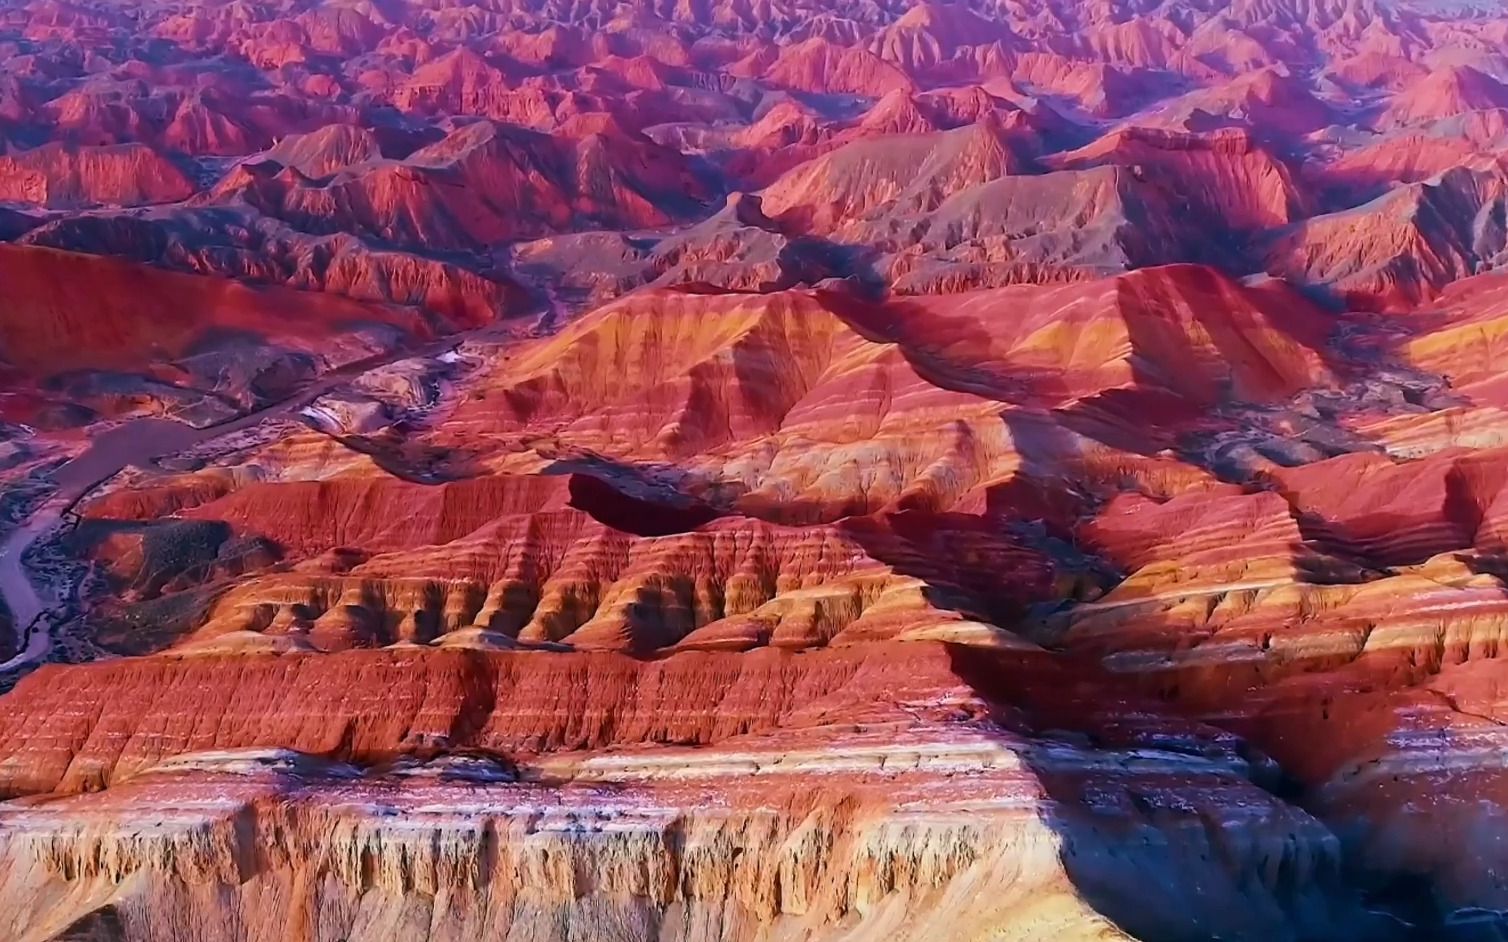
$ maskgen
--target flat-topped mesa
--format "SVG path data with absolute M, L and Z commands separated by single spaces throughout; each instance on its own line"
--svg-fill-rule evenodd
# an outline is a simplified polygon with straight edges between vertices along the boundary
M 1308 201 L 1298 188 L 1288 167 L 1256 141 L 1249 129 L 1223 128 L 1204 135 L 1132 126 L 1118 130 L 1081 149 L 1052 156 L 1050 165 L 1071 170 L 1109 164 L 1131 167 L 1136 175 L 1157 181 L 1186 200 L 1212 224 L 1247 231 L 1283 226 L 1307 215 Z
M 68 147 L 52 144 L 0 158 L 0 200 L 30 204 L 51 209 L 74 209 L 98 206 L 133 206 L 142 204 L 175 202 L 188 197 L 197 189 L 178 167 L 145 145 L 136 143 L 97 147 Z
M 815 654 L 685 654 L 652 663 L 601 655 L 394 651 L 321 657 L 153 658 L 41 673 L 23 684 L 1 709 L 7 790 L 108 788 L 85 797 L 17 803 L 0 812 L 0 888 L 69 924 L 100 904 L 60 890 L 89 887 L 117 898 L 132 933 L 162 933 L 162 921 L 236 898 L 245 927 L 319 917 L 387 928 L 395 900 L 429 913 L 448 897 L 448 914 L 427 931 L 442 940 L 540 917 L 584 928 L 632 907 L 637 940 L 674 913 L 709 907 L 729 918 L 815 940 L 871 919 L 884 938 L 932 938 L 939 928 L 978 924 L 980 932 L 1066 920 L 1071 937 L 1118 938 L 1103 912 L 1143 936 L 1178 923 L 1227 933 L 1252 924 L 1274 932 L 1348 925 L 1360 915 L 1341 887 L 1333 837 L 1315 821 L 1256 787 L 1231 738 L 1186 724 L 1123 721 L 1133 704 L 1090 699 L 1041 651 L 976 657 L 959 648 L 921 643 Z M 1086 723 L 1099 747 L 1023 737 L 1007 694 L 1060 730 Z M 1189 907 L 1146 907 L 1148 891 L 1175 900 L 1192 873 L 1205 889 Z M 185 883 L 218 887 L 212 904 L 162 890 Z M 1128 877 L 1126 854 L 1159 877 L 1153 890 Z M 261 892 L 303 882 L 308 896 Z M 83 710 L 55 711 L 64 699 Z
M 1244 156 L 1262 151 L 1263 147 L 1249 129 L 1240 127 L 1219 128 L 1206 133 L 1191 133 L 1173 129 L 1128 125 L 1111 132 L 1099 141 L 1064 155 L 1062 159 L 1087 158 L 1125 152 L 1135 152 L 1139 146 L 1151 150 L 1179 152 L 1211 151 L 1232 156 Z
M 569 501 L 569 476 L 543 477 L 496 476 L 469 479 L 438 485 L 424 485 L 387 477 L 249 483 L 220 498 L 180 511 L 189 518 L 229 522 L 238 532 L 267 537 L 297 556 L 311 556 L 330 549 L 349 547 L 374 554 L 458 540 L 500 517 L 563 509 Z
M 1047 897 L 1046 908 L 1088 917 L 1060 872 L 1052 831 L 1012 805 L 1008 773 L 985 780 L 996 806 L 971 819 L 957 814 L 937 784 L 892 782 L 890 801 L 875 785 L 838 793 L 782 780 L 763 781 L 763 800 L 728 781 L 663 788 L 634 785 L 560 787 L 431 785 L 253 778 L 208 774 L 150 775 L 138 785 L 108 792 L 111 808 L 70 832 L 42 815 L 14 815 L 8 894 L 78 885 L 207 883 L 241 904 L 244 937 L 267 938 L 308 921 L 337 924 L 360 940 L 401 929 L 381 903 L 433 914 L 425 937 L 445 941 L 527 927 L 547 913 L 552 923 L 591 933 L 632 916 L 628 938 L 650 938 L 680 910 L 702 920 L 731 919 L 750 932 L 770 923 L 797 938 L 822 938 L 829 924 L 875 919 L 872 909 L 910 908 L 928 924 L 997 918 L 1014 909 L 1033 910 L 1032 893 Z M 935 901 L 952 885 L 969 886 L 1002 872 L 1008 849 L 1022 872 L 975 912 Z M 173 908 L 147 903 L 129 917 L 139 932 L 191 913 L 216 926 L 215 909 L 188 902 Z M 278 896 L 308 880 L 307 910 L 257 900 L 253 885 L 276 887 Z M 211 787 L 224 796 L 217 807 L 179 809 L 173 795 Z M 145 826 L 154 811 L 170 822 L 156 829 Z M 897 809 L 894 798 L 909 798 L 912 811 Z

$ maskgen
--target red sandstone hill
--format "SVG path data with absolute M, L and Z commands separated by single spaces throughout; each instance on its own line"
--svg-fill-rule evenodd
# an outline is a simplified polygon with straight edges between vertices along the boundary
M 385 249 L 345 233 L 322 236 L 305 234 L 247 208 L 232 213 L 220 208 L 173 207 L 154 214 L 101 214 L 58 219 L 32 227 L 19 240 L 27 244 L 130 259 L 180 271 L 323 292 L 364 301 L 413 306 L 457 325 L 475 326 L 486 323 L 518 306 L 520 292 L 511 280 L 494 271 L 477 271 L 449 262 L 407 252 Z
M 796 231 L 824 234 L 882 211 L 907 214 L 930 211 L 959 190 L 1003 176 L 1020 167 L 1020 160 L 1011 151 L 1007 134 L 994 120 L 987 119 L 977 124 L 950 131 L 857 140 L 785 174 L 762 192 L 764 212 Z
M 1051 53 L 1029 52 L 1020 55 L 1009 75 L 1013 84 L 1032 91 L 1061 97 L 1076 109 L 1100 118 L 1126 114 L 1145 97 L 1145 90 L 1133 75 L 1104 63 L 1083 61 Z
M 1395 184 L 1420 182 L 1459 165 L 1471 163 L 1500 150 L 1500 145 L 1508 131 L 1508 109 L 1497 108 L 1465 113 L 1456 117 L 1430 123 L 1421 128 L 1391 134 L 1374 144 L 1348 151 L 1317 173 L 1317 179 L 1330 185 L 1369 195 Z
M 0 254 L 4 281 L 14 293 L 4 319 L 6 359 L 14 364 L 40 375 L 65 369 L 140 364 L 155 350 L 174 357 L 190 347 L 196 334 L 215 323 L 316 340 L 340 321 L 357 321 L 381 316 L 374 310 L 315 295 L 261 292 L 227 280 L 178 275 L 113 260 L 36 248 L 6 247 Z M 296 298 L 306 310 L 323 312 L 315 320 L 277 313 Z
M 1159 125 L 1194 131 L 1210 130 L 1218 127 L 1241 126 L 1260 129 L 1273 136 L 1291 137 L 1312 132 L 1333 122 L 1335 114 L 1325 102 L 1317 98 L 1307 82 L 1299 76 L 1272 68 L 1250 71 L 1243 67 L 1235 78 L 1194 91 L 1175 99 L 1156 111 L 1152 119 Z
M 114 146 L 73 148 L 53 144 L 0 159 L 0 200 L 58 209 L 103 205 L 129 206 L 179 201 L 194 193 L 195 187 L 178 167 L 140 143 Z
M 494 95 L 505 92 L 507 83 L 503 75 L 472 50 L 462 47 L 423 63 L 394 93 L 394 103 L 401 111 L 428 110 L 487 116 Z
M 1363 206 L 1304 220 L 1278 236 L 1268 258 L 1269 270 L 1295 280 L 1323 285 L 1361 303 L 1408 306 L 1427 299 L 1449 283 L 1501 262 L 1508 247 L 1508 234 L 1492 219 L 1503 204 L 1508 176 L 1496 162 L 1458 166 L 1426 181 L 1403 185 Z
M 1095 282 L 1057 287 L 1021 286 L 949 297 L 907 299 L 887 325 L 903 342 L 917 345 L 919 358 L 970 386 L 991 387 L 983 372 L 998 372 L 1001 394 L 1016 385 L 1070 398 L 1126 384 L 1160 386 L 1206 404 L 1226 395 L 1255 400 L 1286 397 L 1302 387 L 1324 382 L 1325 368 L 1316 350 L 1324 345 L 1327 329 L 1322 316 L 1286 290 L 1250 289 L 1197 266 L 1167 266 Z
M 420 244 L 442 249 L 473 247 L 507 239 L 576 227 L 587 222 L 630 228 L 664 225 L 693 208 L 708 191 L 682 157 L 639 137 L 611 129 L 576 139 L 555 138 L 481 121 L 467 126 L 399 161 L 379 161 L 352 167 L 330 179 L 316 180 L 274 162 L 241 165 L 204 198 L 204 203 L 244 203 L 307 232 L 349 231 L 396 243 Z
M 904 72 L 868 51 L 835 45 L 823 39 L 814 38 L 782 50 L 769 65 L 761 70 L 762 77 L 779 87 L 811 92 L 859 94 L 879 98 L 892 90 L 911 88 L 913 82 Z
M 986 47 L 1004 50 L 1019 44 L 1008 23 L 998 18 L 983 16 L 961 5 L 923 2 L 914 5 L 870 41 L 870 50 L 881 58 L 898 65 L 910 75 L 925 75 L 931 71 L 946 71 L 952 60 L 972 49 Z
M 1053 165 L 1071 169 L 1112 164 L 1131 168 L 1138 178 L 1152 177 L 1185 201 L 1187 208 L 1237 229 L 1266 229 L 1286 224 L 1305 215 L 1306 204 L 1285 164 L 1252 140 L 1249 134 L 1235 128 L 1200 136 L 1131 127 L 1120 130 L 1086 147 L 1052 157 Z
M 1392 99 L 1379 122 L 1384 125 L 1409 125 L 1458 115 L 1468 112 L 1508 107 L 1508 88 L 1495 78 L 1468 66 L 1455 66 L 1434 71 L 1404 89 Z
M 313 179 L 323 179 L 349 166 L 380 159 L 384 156 L 377 135 L 368 129 L 352 125 L 331 125 L 317 131 L 287 137 L 262 154 L 264 159 L 295 170 L 303 176 Z
M 1504 935 L 1504 630 L 1508 620 L 1508 246 L 1504 166 L 1508 19 L 1491 5 L 1409 0 L 566 2 L 439 0 L 368 3 L 34 0 L 0 18 L 0 682 L 0 939 L 153 942 L 612 940 L 1365 940 Z

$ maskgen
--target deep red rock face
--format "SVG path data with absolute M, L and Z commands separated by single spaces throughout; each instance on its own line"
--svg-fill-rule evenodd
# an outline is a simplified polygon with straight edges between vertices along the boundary
M 376 3 L 39 1 L 0 10 L 0 882 L 0 940 L 128 942 L 565 942 L 1487 939 L 1508 934 L 1503 869 L 1508 628 L 1508 17 L 1493 4 L 1397 0 L 1209 0 L 1154 3 L 820 0 L 655 4 L 399 0 Z

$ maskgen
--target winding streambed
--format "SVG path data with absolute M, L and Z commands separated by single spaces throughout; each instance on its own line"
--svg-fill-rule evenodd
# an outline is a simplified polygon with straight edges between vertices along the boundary
M 65 603 L 46 587 L 38 587 L 23 563 L 29 549 L 57 530 L 82 497 L 129 466 L 149 467 L 154 460 L 187 451 L 209 440 L 236 433 L 276 417 L 296 411 L 362 374 L 404 359 L 440 356 L 472 338 L 518 339 L 552 333 L 571 318 L 572 311 L 547 283 L 532 286 L 543 296 L 543 309 L 530 329 L 521 321 L 499 321 L 479 328 L 451 333 L 415 347 L 403 347 L 331 369 L 315 382 L 291 396 L 221 423 L 200 428 L 169 419 L 150 417 L 131 420 L 95 436 L 87 450 L 60 467 L 52 476 L 58 489 L 0 544 L 0 596 L 9 608 L 20 640 L 20 651 L 0 665 L 0 677 L 42 661 L 51 650 L 54 640 L 46 617 Z
M 229 435 L 297 410 L 361 374 L 405 358 L 435 356 L 458 346 L 467 338 L 496 328 L 457 333 L 420 348 L 407 348 L 352 363 L 326 373 L 321 379 L 290 397 L 222 423 L 199 428 L 170 419 L 151 417 L 130 420 L 94 437 L 88 449 L 59 468 L 51 476 L 58 489 L 0 544 L 0 594 L 9 608 L 19 637 L 20 651 L 0 665 L 0 675 L 20 670 L 45 658 L 52 648 L 53 638 L 46 617 L 65 603 L 46 586 L 38 586 L 22 561 L 29 549 L 57 530 L 71 510 L 85 495 L 129 466 L 149 467 L 154 460 L 187 451 L 209 440 Z
M 24 557 L 30 547 L 59 528 L 65 514 L 95 486 L 110 478 L 131 464 L 140 465 L 158 457 L 184 450 L 208 438 L 231 431 L 231 425 L 266 417 L 266 409 L 222 425 L 199 429 L 169 419 L 145 418 L 129 421 L 95 437 L 86 451 L 64 464 L 51 476 L 58 489 L 0 544 L 0 589 L 24 644 L 14 656 L 0 665 L 0 673 L 15 670 L 44 658 L 51 648 L 51 635 L 41 623 L 45 615 L 63 603 L 46 587 L 38 588 L 25 568 Z

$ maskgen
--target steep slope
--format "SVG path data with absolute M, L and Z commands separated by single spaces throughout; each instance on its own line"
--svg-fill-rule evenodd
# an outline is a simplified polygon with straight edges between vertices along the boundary
M 1203 251 L 1191 228 L 1185 228 L 1172 210 L 1173 197 L 1166 190 L 1116 166 L 1080 171 L 1065 170 L 1034 177 L 1007 176 L 956 193 L 920 219 L 884 218 L 847 230 L 849 239 L 890 252 L 889 275 L 906 294 L 954 291 L 1019 283 L 1046 283 L 1093 278 L 1139 267 L 1198 258 Z
M 1405 89 L 1392 99 L 1378 122 L 1383 126 L 1411 125 L 1459 115 L 1469 112 L 1508 107 L 1508 88 L 1491 76 L 1468 66 L 1455 66 L 1434 71 Z
M 530 655 L 348 655 L 346 666 L 389 681 L 390 698 L 338 709 L 327 733 L 310 726 L 293 738 L 268 726 L 239 740 L 294 741 L 323 751 L 351 708 L 351 758 L 383 755 L 409 709 L 429 701 L 427 719 L 408 733 L 414 743 L 454 741 L 460 716 L 479 741 L 519 743 L 516 759 L 393 763 L 368 772 L 275 747 L 238 748 L 223 736 L 215 749 L 186 751 L 163 740 L 152 758 L 129 745 L 111 761 L 79 757 L 74 786 L 136 774 L 110 787 L 89 825 L 53 840 L 48 833 L 83 810 L 71 802 L 7 811 L 7 857 L 17 861 L 0 885 L 64 925 L 96 909 L 134 934 L 185 911 L 213 919 L 216 908 L 174 898 L 148 903 L 128 886 L 168 887 L 190 876 L 230 898 L 252 938 L 287 931 L 257 897 L 260 888 L 290 886 L 322 873 L 306 915 L 364 939 L 400 929 L 396 909 L 424 912 L 434 939 L 550 923 L 589 933 L 633 919 L 635 937 L 650 937 L 688 915 L 701 937 L 719 937 L 728 923 L 798 938 L 826 938 L 835 927 L 892 938 L 925 938 L 937 930 L 1030 938 L 1040 925 L 1071 926 L 1074 938 L 1131 938 L 1086 906 L 1075 879 L 1129 914 L 1136 906 L 1113 874 L 1113 843 L 1129 835 L 1138 863 L 1167 877 L 1172 894 L 1195 869 L 1206 873 L 1196 920 L 1226 932 L 1238 927 L 1221 908 L 1263 909 L 1262 929 L 1287 932 L 1286 914 L 1319 905 L 1296 925 L 1345 927 L 1357 918 L 1318 899 L 1331 880 L 1330 837 L 1314 820 L 1278 805 L 1244 779 L 1241 762 L 1217 746 L 1208 760 L 1127 744 L 1094 751 L 1066 744 L 1042 746 L 980 720 L 943 723 L 946 714 L 982 717 L 988 706 L 942 645 L 916 645 L 900 663 L 860 651 L 832 657 L 681 655 L 653 668 L 610 656 L 553 657 L 578 679 L 521 670 Z M 311 691 L 339 686 L 311 674 L 340 664 L 331 657 L 262 662 L 243 678 L 277 699 L 284 677 Z M 1262 832 L 1282 835 L 1281 866 L 1316 875 L 1295 885 L 1260 875 Z M 1095 764 L 1117 766 L 1098 813 L 1074 810 Z M 715 725 L 665 723 L 666 716 L 716 713 L 699 704 L 722 701 L 731 720 Z M 466 712 L 466 693 L 480 684 L 500 707 L 490 716 Z M 836 725 L 857 718 L 879 734 L 851 737 L 838 759 Z M 610 758 L 572 755 L 570 746 L 612 741 L 628 746 Z M 180 811 L 176 796 L 195 786 L 213 788 L 218 800 Z M 8 764 L 10 789 L 57 772 Z M 399 833 L 372 811 L 372 800 L 412 822 Z M 140 729 L 157 726 L 169 713 L 146 706 Z M 492 904 L 459 903 L 442 914 L 434 900 L 449 895 Z M 510 702 L 550 704 L 526 717 L 502 705 Z M 1129 919 L 1146 933 L 1163 922 L 1147 912 Z M 1214 873 L 1194 861 L 1209 853 L 1228 861 Z M 198 705 L 207 717 L 247 696 Z M 185 662 L 189 672 L 214 672 L 213 658 Z M 119 847 L 148 844 L 138 858 L 118 858 Z M 702 744 L 697 751 L 648 746 L 656 742 Z M 68 885 L 92 887 L 86 896 L 55 894 Z M 147 815 L 173 822 L 143 833 Z M 677 840 L 694 850 L 666 857 Z
M 987 120 L 973 126 L 945 132 L 855 141 L 789 172 L 762 191 L 764 213 L 801 232 L 826 234 L 881 211 L 909 215 L 933 210 L 949 196 L 969 186 L 997 178 L 1020 167 L 997 123 Z
M 301 233 L 248 207 L 237 210 L 175 207 L 150 213 L 97 214 L 59 219 L 36 226 L 19 240 L 25 244 L 118 257 L 187 272 L 328 293 L 360 301 L 412 305 L 460 327 L 487 323 L 518 306 L 518 289 L 505 275 L 415 253 L 381 248 L 364 239 L 342 233 L 324 236 Z
M 776 86 L 811 92 L 855 94 L 878 98 L 893 90 L 911 88 L 912 80 L 900 69 L 869 52 L 837 45 L 819 37 L 785 47 L 762 72 L 762 77 Z
M 1211 403 L 1229 395 L 1252 400 L 1284 397 L 1306 386 L 1324 382 L 1325 368 L 1317 350 L 1326 331 L 1320 316 L 1287 290 L 1250 289 L 1198 266 L 1169 266 L 1096 282 L 1058 287 L 1023 286 L 946 298 L 919 298 L 898 306 L 903 315 L 886 325 L 942 368 L 977 375 L 989 364 L 998 364 L 1000 391 L 1023 388 L 1045 396 L 1079 397 L 1110 387 L 1132 384 L 1163 387 L 1197 402 Z M 987 339 L 985 349 L 961 347 L 965 340 Z M 970 386 L 994 387 L 994 380 L 969 380 Z M 968 361 L 954 361 L 953 350 L 969 355 Z M 1012 318 L 996 315 L 997 310 L 1019 312 Z
M 383 153 L 375 133 L 359 126 L 345 125 L 332 125 L 311 133 L 289 136 L 264 153 L 263 158 L 295 170 L 304 177 L 319 179 L 328 177 L 349 166 L 383 158 Z
M 1153 178 L 1186 201 L 1187 207 L 1214 223 L 1247 231 L 1285 225 L 1304 215 L 1305 204 L 1287 167 L 1242 132 L 1235 130 L 1199 136 L 1132 128 L 1120 130 L 1082 149 L 1054 156 L 1053 165 L 1068 168 L 1083 168 L 1110 164 L 1132 168 L 1136 176 Z
M 1307 219 L 1277 238 L 1267 257 L 1268 271 L 1299 281 L 1323 285 L 1356 302 L 1408 306 L 1427 299 L 1450 282 L 1501 263 L 1507 242 L 1503 222 L 1504 170 L 1494 162 L 1481 166 L 1459 166 L 1421 183 L 1408 184 L 1357 208 Z

